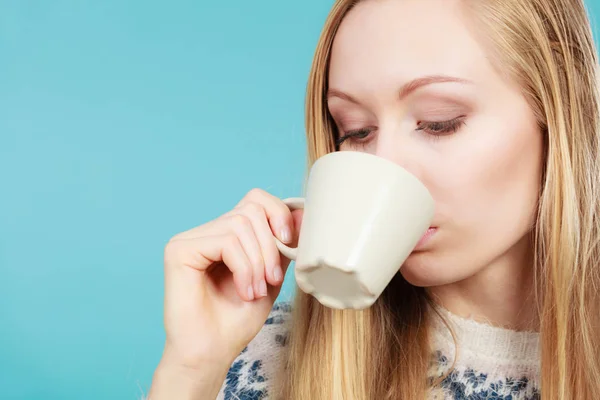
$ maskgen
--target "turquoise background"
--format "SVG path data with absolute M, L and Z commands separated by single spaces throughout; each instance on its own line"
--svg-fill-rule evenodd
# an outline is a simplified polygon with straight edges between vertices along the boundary
M 162 260 L 164 244 L 173 234 L 210 220 L 231 208 L 250 188 L 261 187 L 280 197 L 300 195 L 305 172 L 303 112 L 305 84 L 317 38 L 332 1 L 315 0 L 291 1 L 148 1 L 0 0 L 0 399 L 135 399 L 147 390 L 163 346 L 162 305 Z M 280 298 L 289 298 L 294 292 L 289 278 Z M 593 14 L 600 14 L 600 4 L 593 3 Z

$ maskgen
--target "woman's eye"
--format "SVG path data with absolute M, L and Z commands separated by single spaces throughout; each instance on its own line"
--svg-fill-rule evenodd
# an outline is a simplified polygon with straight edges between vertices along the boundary
M 346 132 L 336 140 L 336 146 L 339 147 L 343 143 L 347 141 L 352 142 L 361 142 L 368 137 L 371 133 L 373 129 L 371 128 L 363 128 L 355 130 Z
M 451 120 L 443 121 L 418 121 L 416 130 L 420 131 L 424 131 L 431 135 L 437 136 L 441 136 L 454 133 L 458 131 L 462 126 L 465 122 L 465 117 L 461 116 Z

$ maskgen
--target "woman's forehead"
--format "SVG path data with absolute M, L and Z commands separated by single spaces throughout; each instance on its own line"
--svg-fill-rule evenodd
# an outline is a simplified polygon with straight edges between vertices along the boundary
M 465 12 L 459 1 L 449 0 L 381 0 L 360 2 L 343 20 L 333 43 L 329 73 L 330 86 L 352 90 L 348 86 L 367 86 L 372 89 L 389 86 L 391 82 L 397 81 L 398 86 L 419 76 L 436 75 L 452 76 L 475 82 L 485 78 L 491 71 L 485 51 L 477 41 L 471 24 L 467 24 Z

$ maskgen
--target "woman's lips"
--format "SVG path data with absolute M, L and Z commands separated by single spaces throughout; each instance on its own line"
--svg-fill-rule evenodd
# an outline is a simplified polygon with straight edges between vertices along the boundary
M 438 228 L 436 227 L 430 227 L 421 238 L 417 244 L 414 250 L 418 251 L 425 247 L 426 245 L 436 233 Z

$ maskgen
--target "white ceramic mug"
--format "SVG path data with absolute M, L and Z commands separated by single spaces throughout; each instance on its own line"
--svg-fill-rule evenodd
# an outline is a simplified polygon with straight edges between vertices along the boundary
M 430 226 L 434 211 L 434 201 L 426 188 L 417 178 L 395 163 L 380 157 L 366 153 L 351 151 L 337 151 L 318 158 L 310 170 L 305 198 L 290 198 L 283 201 L 292 209 L 305 208 L 297 248 L 290 248 L 276 239 L 277 247 L 283 255 L 295 261 L 295 278 L 300 289 L 314 296 L 322 305 L 339 309 L 363 309 L 371 306 L 380 295 Z

